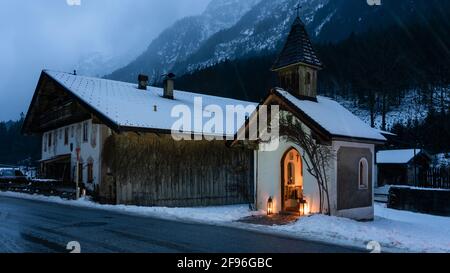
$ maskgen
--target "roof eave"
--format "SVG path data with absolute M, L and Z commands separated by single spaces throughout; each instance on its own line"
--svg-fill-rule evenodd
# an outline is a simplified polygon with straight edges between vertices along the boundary
M 21 129 L 21 134 L 24 135 L 31 135 L 34 133 L 30 131 L 28 127 L 28 124 L 33 106 L 35 103 L 38 96 L 38 94 L 46 75 L 45 70 L 42 70 L 40 74 L 40 76 L 31 101 L 27 111 L 26 116 Z
M 304 62 L 296 62 L 291 64 L 285 65 L 274 65 L 271 69 L 271 71 L 275 72 L 288 68 L 295 66 L 302 65 L 318 70 L 320 70 L 319 71 L 324 69 L 324 67 L 321 63 L 321 65 L 316 65 Z
M 82 106 L 85 108 L 110 128 L 118 134 L 121 130 L 120 125 L 115 122 L 102 113 L 96 109 L 79 97 L 73 92 L 71 90 L 60 83 L 49 74 L 48 74 L 46 70 L 42 70 L 40 79 L 31 103 L 30 106 L 29 111 L 33 106 L 38 96 L 39 91 L 42 85 L 44 79 L 47 77 L 52 80 L 54 84 L 62 90 L 64 90 L 68 94 Z M 26 125 L 28 121 L 30 113 L 28 112 L 24 123 L 24 127 L 22 129 L 24 133 L 27 133 L 26 129 Z

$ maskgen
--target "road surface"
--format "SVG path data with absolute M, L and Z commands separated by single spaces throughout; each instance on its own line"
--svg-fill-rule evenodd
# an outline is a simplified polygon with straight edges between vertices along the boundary
M 13 253 L 65 253 L 69 252 L 66 248 L 68 243 L 74 241 L 79 242 L 82 253 L 253 253 L 314 253 L 357 252 L 357 249 L 348 248 L 254 232 L 239 229 L 202 224 L 185 223 L 123 214 L 101 210 L 6 197 L 0 197 L 0 252 Z

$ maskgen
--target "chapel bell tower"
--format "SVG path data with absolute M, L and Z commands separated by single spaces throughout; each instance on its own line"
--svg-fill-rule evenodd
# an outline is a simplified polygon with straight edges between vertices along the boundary
M 316 101 L 317 91 L 317 77 L 318 71 L 322 69 L 323 66 L 312 46 L 312 44 L 304 24 L 298 15 L 297 15 L 283 49 L 279 55 L 272 68 L 272 70 L 278 74 L 278 82 L 279 86 L 298 98 Z

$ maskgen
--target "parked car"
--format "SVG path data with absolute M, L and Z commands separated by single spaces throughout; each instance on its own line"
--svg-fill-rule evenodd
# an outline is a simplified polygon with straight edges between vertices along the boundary
M 20 184 L 24 184 L 29 182 L 28 179 L 20 170 L 11 168 L 4 168 L 0 169 L 0 183 L 9 183 Z

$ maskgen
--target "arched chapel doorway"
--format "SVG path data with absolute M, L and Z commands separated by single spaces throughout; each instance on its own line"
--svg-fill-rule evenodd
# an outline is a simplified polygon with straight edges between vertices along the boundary
M 302 158 L 299 152 L 294 148 L 290 148 L 284 155 L 281 161 L 282 179 L 281 183 L 282 211 L 285 212 L 293 212 L 298 213 L 301 205 L 304 199 L 303 192 L 303 169 Z

